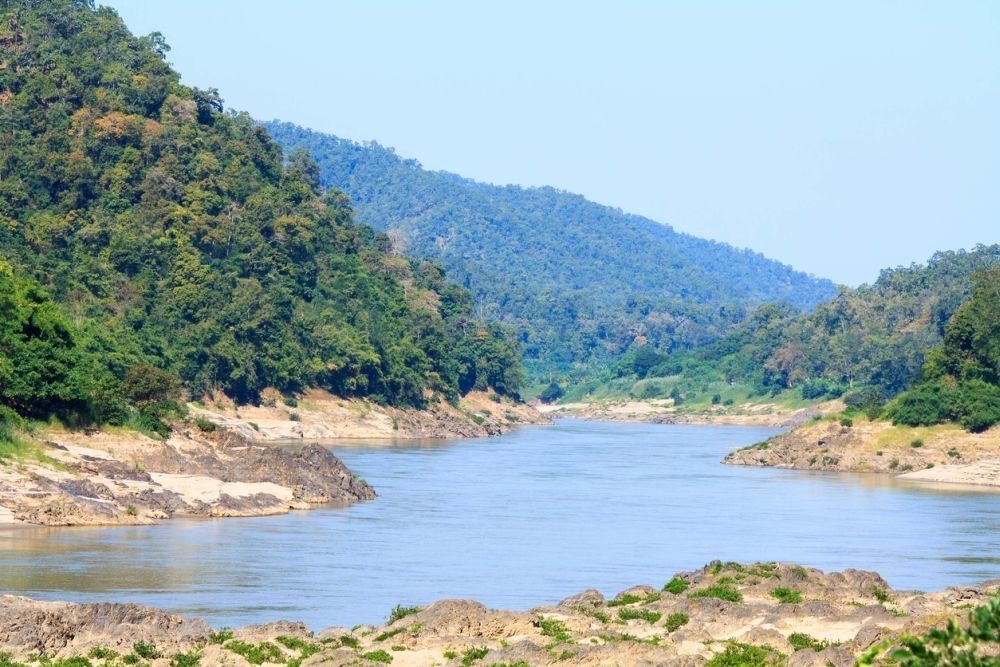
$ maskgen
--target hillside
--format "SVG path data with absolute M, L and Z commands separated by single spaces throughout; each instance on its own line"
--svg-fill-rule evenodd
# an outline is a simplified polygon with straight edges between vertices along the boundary
M 516 395 L 521 375 L 516 343 L 504 328 L 474 318 L 468 292 L 445 281 L 439 266 L 390 254 L 388 239 L 354 220 L 348 199 L 339 191 L 321 189 L 315 164 L 302 155 L 284 164 L 281 148 L 247 114 L 224 110 L 218 91 L 185 87 L 163 58 L 169 48 L 159 34 L 135 38 L 112 9 L 84 0 L 41 0 L 0 4 L 0 314 L 0 432 L 18 421 L 12 410 L 39 419 L 55 413 L 67 421 L 123 422 L 138 407 L 151 425 L 187 394 L 196 397 L 220 390 L 241 402 L 256 401 L 266 387 L 289 393 L 312 387 L 393 405 L 422 406 L 434 395 L 452 399 L 475 388 Z
M 629 399 L 661 400 L 661 408 L 682 406 L 685 412 L 697 411 L 718 417 L 725 412 L 746 412 L 752 404 L 771 403 L 777 412 L 806 407 L 811 403 L 844 397 L 849 404 L 875 406 L 902 392 L 918 380 L 926 358 L 944 340 L 949 321 L 970 296 L 977 273 L 1000 265 L 1000 244 L 961 251 L 936 253 L 927 263 L 885 270 L 873 284 L 841 289 L 839 295 L 808 313 L 797 313 L 786 307 L 770 304 L 761 307 L 731 335 L 695 350 L 662 355 L 646 346 L 632 348 L 616 366 L 601 376 L 565 387 L 565 401 L 623 400 Z
M 756 253 L 680 233 L 668 226 L 588 201 L 584 197 L 550 188 L 504 187 L 479 183 L 449 173 L 429 171 L 376 143 L 361 144 L 276 121 L 263 124 L 288 153 L 306 148 L 319 165 L 321 183 L 348 193 L 360 219 L 391 235 L 398 248 L 415 255 L 435 258 L 443 264 L 449 278 L 471 289 L 480 312 L 496 316 L 521 332 L 526 365 L 538 378 L 576 368 L 600 368 L 639 339 L 661 351 L 690 348 L 718 338 L 743 319 L 753 304 L 783 300 L 805 310 L 836 294 L 831 283 L 808 276 Z

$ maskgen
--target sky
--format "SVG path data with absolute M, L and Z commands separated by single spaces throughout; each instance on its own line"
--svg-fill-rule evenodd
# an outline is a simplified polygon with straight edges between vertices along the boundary
M 493 183 L 556 187 L 672 225 L 677 230 L 750 248 L 809 272 L 849 286 L 874 280 L 882 268 L 925 261 L 934 251 L 1000 242 L 1000 2 L 839 1 L 835 2 L 605 1 L 392 2 L 375 0 L 101 0 L 116 8 L 136 34 L 161 31 L 173 49 L 167 56 L 189 85 L 218 88 L 227 105 L 264 120 L 276 118 L 355 140 L 375 140 L 426 166 Z

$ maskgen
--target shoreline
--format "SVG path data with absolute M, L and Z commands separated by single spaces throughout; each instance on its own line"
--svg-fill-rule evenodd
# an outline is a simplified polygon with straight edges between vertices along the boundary
M 316 632 L 298 622 L 274 621 L 223 632 L 202 621 L 131 603 L 76 603 L 39 601 L 17 596 L 0 596 L 0 648 L 25 664 L 37 664 L 41 654 L 60 659 L 81 656 L 104 657 L 136 654 L 155 667 L 167 667 L 181 654 L 198 657 L 190 664 L 243 666 L 251 664 L 342 665 L 408 665 L 517 664 L 526 665 L 671 664 L 700 665 L 723 653 L 758 652 L 795 666 L 853 665 L 858 653 L 904 634 L 922 634 L 1000 595 L 1000 580 L 952 587 L 936 592 L 893 590 L 877 573 L 850 569 L 831 573 L 787 563 L 724 563 L 715 561 L 699 569 L 664 577 L 664 582 L 630 587 L 609 599 L 596 590 L 586 590 L 556 603 L 520 611 L 495 611 L 471 600 L 442 599 L 422 608 L 395 608 L 385 626 L 333 627 Z
M 940 425 L 929 427 L 911 427 L 895 426 L 887 422 L 855 417 L 841 420 L 820 419 L 762 442 L 732 451 L 722 460 L 725 464 L 846 473 L 868 473 L 884 475 L 912 483 L 936 484 L 1000 492 L 1000 427 L 976 434 L 965 431 L 956 425 Z

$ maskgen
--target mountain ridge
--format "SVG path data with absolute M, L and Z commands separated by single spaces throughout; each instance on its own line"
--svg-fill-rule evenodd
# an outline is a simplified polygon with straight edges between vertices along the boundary
M 787 301 L 805 310 L 836 294 L 833 283 L 797 271 L 760 253 L 680 232 L 669 225 L 588 200 L 584 196 L 548 186 L 532 187 L 483 183 L 450 172 L 425 170 L 417 160 L 404 158 L 375 142 L 361 143 L 277 121 L 262 123 L 287 152 L 305 148 L 318 161 L 322 185 L 341 189 L 351 197 L 359 218 L 393 236 L 397 248 L 441 260 L 450 278 L 470 288 L 480 308 L 490 309 L 507 323 L 521 329 L 526 361 L 536 370 L 562 371 L 607 362 L 639 339 L 665 351 L 696 346 L 715 339 L 749 314 L 749 306 L 771 301 Z

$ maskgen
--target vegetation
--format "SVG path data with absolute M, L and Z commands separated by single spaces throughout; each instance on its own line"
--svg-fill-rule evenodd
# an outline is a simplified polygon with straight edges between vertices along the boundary
M 1000 244 L 966 251 L 936 253 L 926 264 L 886 270 L 875 283 L 854 289 L 842 288 L 838 296 L 804 315 L 780 303 L 761 306 L 731 334 L 701 347 L 664 353 L 650 345 L 634 346 L 612 367 L 567 393 L 566 401 L 592 396 L 678 399 L 691 408 L 707 408 L 762 398 L 794 409 L 818 400 L 843 397 L 851 410 L 874 418 L 880 415 L 886 400 L 898 395 L 926 375 L 925 365 L 952 379 L 956 388 L 951 393 L 934 383 L 913 401 L 934 408 L 913 415 L 908 402 L 900 406 L 900 419 L 936 423 L 964 409 L 970 423 L 987 421 L 998 399 L 980 383 L 995 375 L 988 341 L 998 341 L 996 289 L 989 297 L 989 285 L 996 285 L 1000 256 Z M 953 351 L 948 365 L 934 364 L 940 344 Z M 843 418 L 845 427 L 854 424 L 850 413 Z
M 706 661 L 706 667 L 766 667 L 785 664 L 784 656 L 767 646 L 756 646 L 735 642 L 729 642 L 723 652 Z
M 479 312 L 497 314 L 520 332 L 528 371 L 548 385 L 550 374 L 599 370 L 631 347 L 646 344 L 661 352 L 685 349 L 716 339 L 744 319 L 754 304 L 788 300 L 797 308 L 809 308 L 834 294 L 833 286 L 752 252 L 682 234 L 665 225 L 587 201 L 583 197 L 551 188 L 501 187 L 478 183 L 447 173 L 431 172 L 375 143 L 360 144 L 273 121 L 264 125 L 289 153 L 306 148 L 316 158 L 322 183 L 345 191 L 356 204 L 359 218 L 390 234 L 397 246 L 442 261 L 450 278 L 472 289 Z
M 777 587 L 771 590 L 771 596 L 773 597 L 782 603 L 797 603 L 802 601 L 802 597 L 801 593 L 793 589 L 786 587 Z
M 647 609 L 625 608 L 618 611 L 619 618 L 624 621 L 633 620 L 643 620 L 651 624 L 656 623 L 661 617 L 661 613 Z
M 673 632 L 689 622 L 689 617 L 687 614 L 680 612 L 676 612 L 668 615 L 668 616 L 665 622 L 665 626 L 668 632 Z
M 687 595 L 691 598 L 715 598 L 732 602 L 742 602 L 743 598 L 742 594 L 735 588 L 727 584 L 715 583 L 707 587 L 700 589 L 696 589 Z
M 663 591 L 676 595 L 684 592 L 689 588 L 690 584 L 687 580 L 678 577 L 674 577 L 663 587 Z
M 516 396 L 522 382 L 517 342 L 508 330 L 474 315 L 470 293 L 445 281 L 441 266 L 394 255 L 390 238 L 356 222 L 345 194 L 320 187 L 317 165 L 302 152 L 284 159 L 280 147 L 244 113 L 226 112 L 217 91 L 185 87 L 163 58 L 168 48 L 160 34 L 133 37 L 113 9 L 85 0 L 39 0 L 4 4 L 0 10 L 0 290 L 0 403 L 26 416 L 81 422 L 125 423 L 135 416 L 154 432 L 182 395 L 221 390 L 241 402 L 254 401 L 267 386 L 288 394 L 306 387 L 322 387 L 340 395 L 366 396 L 377 402 L 422 406 L 435 391 L 451 399 L 476 387 Z
M 956 310 L 946 327 L 942 345 L 930 353 L 916 386 L 899 396 L 888 406 L 886 413 L 895 423 L 911 426 L 927 426 L 953 420 L 972 432 L 981 432 L 1000 422 L 1000 267 L 975 274 L 971 297 Z
M 415 614 L 421 611 L 421 607 L 417 606 L 405 606 L 397 604 L 393 607 L 387 620 L 387 624 L 390 625 L 407 616 Z
M 903 635 L 895 649 L 889 650 L 889 642 L 873 646 L 859 658 L 858 665 L 893 664 L 908 667 L 960 667 L 976 665 L 989 666 L 1000 665 L 1000 597 L 995 597 L 989 602 L 972 610 L 968 617 L 968 627 L 964 628 L 951 619 L 945 629 L 934 629 L 922 636 Z

